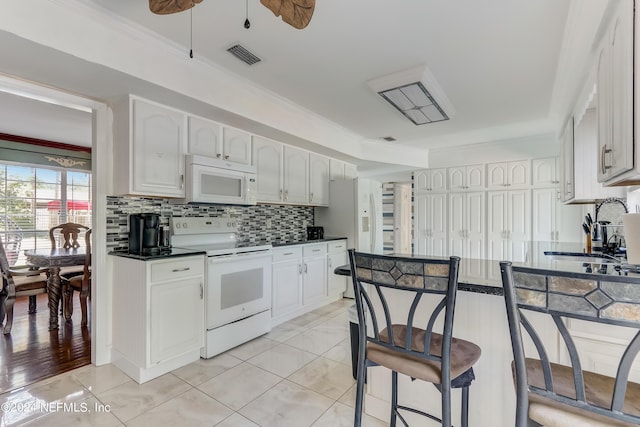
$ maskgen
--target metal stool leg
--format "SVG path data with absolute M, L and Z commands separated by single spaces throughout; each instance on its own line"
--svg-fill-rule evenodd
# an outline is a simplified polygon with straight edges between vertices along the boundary
M 469 387 L 463 387 L 462 390 L 462 400 L 461 404 L 462 406 L 461 411 L 462 409 L 461 418 L 461 426 L 464 427 L 468 427 L 468 415 L 469 393 Z
M 355 415 L 354 423 L 354 427 L 360 427 L 362 422 L 363 401 L 365 377 L 366 375 L 366 368 L 363 363 L 358 363 L 357 379 L 356 390 Z
M 398 374 L 396 371 L 392 371 L 392 389 L 391 406 L 390 427 L 395 427 L 396 425 L 397 412 L 398 400 Z
M 29 314 L 32 314 L 37 312 L 36 295 L 31 295 L 27 298 L 29 298 L 28 311 Z

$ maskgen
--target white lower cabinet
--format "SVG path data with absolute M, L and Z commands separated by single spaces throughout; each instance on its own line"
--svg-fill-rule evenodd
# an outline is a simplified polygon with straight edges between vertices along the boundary
M 113 257 L 114 286 L 113 295 L 114 316 L 113 321 L 113 363 L 129 376 L 140 384 L 199 359 L 200 349 L 204 343 L 204 256 L 175 257 L 152 261 L 143 261 L 121 257 Z
M 311 304 L 323 298 L 327 295 L 327 283 L 326 264 L 327 244 L 319 244 L 305 245 L 303 248 L 303 306 Z
M 348 277 L 334 274 L 335 268 L 349 263 L 347 251 L 347 240 L 340 240 L 340 241 L 328 243 L 327 266 L 328 295 L 341 294 L 346 291 L 348 284 Z
M 272 283 L 272 318 L 277 319 L 282 318 L 300 309 L 302 305 L 302 246 L 292 246 L 287 248 L 273 250 Z
M 273 249 L 272 286 L 272 327 L 341 298 L 346 288 L 347 277 L 334 275 L 333 270 L 337 267 L 348 263 L 346 252 L 346 240 L 340 240 L 318 243 L 294 244 Z

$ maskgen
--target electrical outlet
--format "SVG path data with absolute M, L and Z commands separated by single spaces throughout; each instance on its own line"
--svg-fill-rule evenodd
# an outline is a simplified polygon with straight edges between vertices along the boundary
M 268 229 L 272 228 L 272 220 L 270 219 L 266 219 L 266 224 L 265 224 Z

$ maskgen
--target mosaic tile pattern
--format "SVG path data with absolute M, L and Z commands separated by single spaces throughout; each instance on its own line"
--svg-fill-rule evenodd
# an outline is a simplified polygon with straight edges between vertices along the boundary
M 107 246 L 108 250 L 126 249 L 128 244 L 128 215 L 135 213 L 148 212 L 161 214 L 161 225 L 168 225 L 171 217 L 193 216 L 198 217 L 209 217 L 230 216 L 238 219 L 238 226 L 237 240 L 242 243 L 276 244 L 302 242 L 306 240 L 306 227 L 314 224 L 314 212 L 313 207 L 278 205 L 241 206 L 229 205 L 182 205 L 171 203 L 166 199 L 127 197 L 107 197 Z M 269 219 L 271 227 L 266 226 Z
M 363 281 L 372 281 L 391 286 L 396 286 L 400 287 L 444 291 L 448 288 L 448 261 L 440 262 L 432 260 L 415 259 L 417 260 L 382 258 L 358 255 L 356 258 L 356 268 L 357 276 Z
M 543 271 L 539 273 L 528 270 L 516 272 L 514 267 L 514 281 L 518 303 L 545 312 L 556 312 L 561 315 L 566 314 L 628 322 L 640 323 L 640 285 L 633 283 L 633 279 L 622 276 L 616 277 L 604 277 L 600 280 L 592 276 L 588 278 L 570 274 L 562 275 Z

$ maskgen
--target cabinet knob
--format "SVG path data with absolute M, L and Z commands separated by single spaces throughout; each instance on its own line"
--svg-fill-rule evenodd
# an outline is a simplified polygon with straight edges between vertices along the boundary
M 224 158 L 226 160 L 230 159 L 229 158 L 229 155 L 225 155 Z
M 216 156 L 218 158 L 222 157 L 221 156 L 221 153 L 217 153 Z

